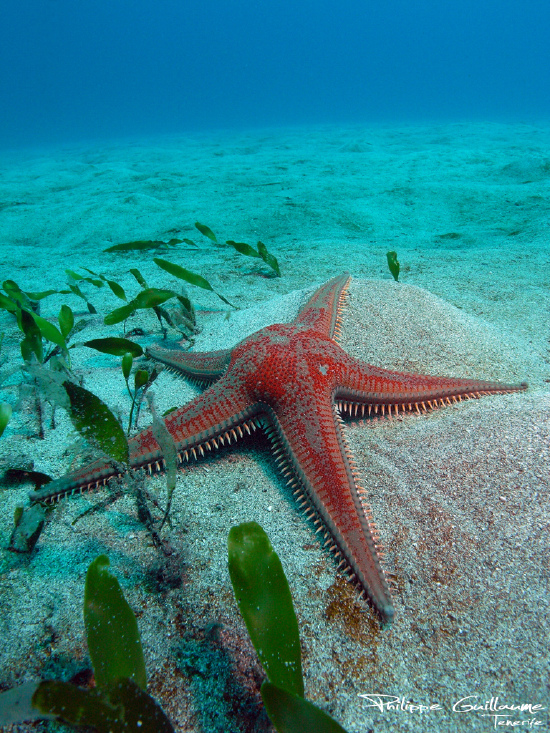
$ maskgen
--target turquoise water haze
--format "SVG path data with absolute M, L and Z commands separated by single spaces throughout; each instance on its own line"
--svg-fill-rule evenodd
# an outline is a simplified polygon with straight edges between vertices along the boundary
M 25 146 L 50 142 L 186 131 L 305 124 L 460 120 L 539 121 L 550 116 L 550 4 L 545 0 L 469 0 L 447 4 L 432 0 L 379 2 L 352 0 L 283 0 L 279 2 L 204 0 L 117 0 L 113 2 L 55 0 L 3 3 L 0 15 L 0 147 Z

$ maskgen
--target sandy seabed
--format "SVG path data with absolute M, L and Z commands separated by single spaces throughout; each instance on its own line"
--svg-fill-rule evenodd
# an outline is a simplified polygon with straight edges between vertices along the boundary
M 391 369 L 529 383 L 529 391 L 470 400 L 426 415 L 348 422 L 346 432 L 386 550 L 386 569 L 396 576 L 395 623 L 382 631 L 372 610 L 358 602 L 280 477 L 265 439 L 246 440 L 180 472 L 167 537 L 176 557 L 168 568 L 137 516 L 133 499 L 127 494 L 105 510 L 74 520 L 103 497 L 102 491 L 63 501 L 54 510 L 31 557 L 7 552 L 15 507 L 26 504 L 31 485 L 0 485 L 0 690 L 41 678 L 68 678 L 89 667 L 81 610 L 86 569 L 97 554 L 106 553 L 138 620 L 152 693 L 180 732 L 271 731 L 258 694 L 263 675 L 235 603 L 227 570 L 226 537 L 231 526 L 252 519 L 263 525 L 282 561 L 292 591 L 301 634 L 306 694 L 351 733 L 494 731 L 496 722 L 541 720 L 540 731 L 548 727 L 549 689 L 550 367 L 550 125 L 454 124 L 421 126 L 294 128 L 122 141 L 2 154 L 0 181 L 0 280 L 13 279 L 26 291 L 66 288 L 66 267 L 83 274 L 85 266 L 118 282 L 132 298 L 140 289 L 128 270 L 137 266 L 150 285 L 180 290 L 181 283 L 154 265 L 154 253 L 104 253 L 113 244 L 138 239 L 192 239 L 161 255 L 202 275 L 240 310 L 232 310 L 210 292 L 189 287 L 200 328 L 195 350 L 229 347 L 266 324 L 289 320 L 317 285 L 347 269 L 352 275 L 340 343 L 350 353 L 370 363 Z M 83 450 L 67 416 L 58 409 L 56 424 L 39 440 L 36 414 L 19 389 L 20 371 L 6 375 L 20 360 L 20 335 L 11 317 L 2 311 L 1 399 L 14 405 L 13 417 L 0 442 L 1 470 L 20 465 L 60 477 Z M 73 367 L 87 386 L 127 420 L 130 404 L 117 359 L 80 346 L 72 351 Z M 99 314 L 90 316 L 83 301 L 69 294 L 42 300 L 42 316 L 55 319 L 63 302 L 89 323 L 76 340 L 123 335 L 122 325 L 106 327 L 102 316 L 121 304 L 108 288 L 81 285 Z M 201 236 L 193 226 L 197 220 L 211 227 L 221 241 L 264 242 L 280 262 L 282 278 L 271 278 L 267 266 Z M 198 390 L 165 370 L 153 386 L 159 412 L 192 399 Z M 143 329 L 142 346 L 162 338 L 155 318 L 142 310 L 127 325 Z M 467 709 L 499 697 L 494 705 L 540 705 L 538 713 Z M 393 282 L 386 263 L 386 251 L 396 250 L 401 266 L 400 283 Z M 54 723 L 5 726 L 5 731 L 64 730 Z M 382 694 L 399 698 L 398 710 L 378 709 Z M 147 485 L 164 500 L 165 478 L 156 475 Z M 430 712 L 418 712 L 413 705 L 436 705 Z M 152 421 L 145 405 L 139 425 Z

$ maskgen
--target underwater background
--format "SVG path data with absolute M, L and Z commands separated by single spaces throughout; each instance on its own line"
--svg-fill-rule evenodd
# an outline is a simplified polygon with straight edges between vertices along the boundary
M 40 680 L 54 679 L 89 685 L 92 666 L 82 611 L 87 569 L 104 553 L 138 621 L 150 695 L 160 704 L 178 733 L 266 733 L 274 731 L 258 691 L 265 675 L 238 609 L 228 571 L 227 533 L 239 523 L 256 521 L 266 530 L 288 580 L 298 621 L 306 697 L 353 733 L 484 733 L 500 722 L 542 730 L 549 726 L 550 342 L 550 6 L 546 0 L 442 2 L 185 1 L 22 0 L 0 6 L 0 430 L 0 731 L 10 733 L 70 730 L 58 721 L 16 720 L 11 703 Z M 395 621 L 389 629 L 357 595 L 292 494 L 265 437 L 258 434 L 188 464 L 177 475 L 169 522 L 160 531 L 167 555 L 154 543 L 167 501 L 167 477 L 160 474 L 110 487 L 57 502 L 36 537 L 21 529 L 39 473 L 56 479 L 96 456 L 93 441 L 83 439 L 51 380 L 63 373 L 102 400 L 125 430 L 133 414 L 132 434 L 152 423 L 153 413 L 139 389 L 140 409 L 134 409 L 134 372 L 154 365 L 136 355 L 128 386 L 119 357 L 83 345 L 95 339 L 128 337 L 144 349 L 166 338 L 178 348 L 202 351 L 230 348 L 265 325 L 290 321 L 319 285 L 347 270 L 352 277 L 342 316 L 339 343 L 349 354 L 386 369 L 529 384 L 527 391 L 466 401 L 424 414 L 347 420 L 343 428 L 386 552 L 384 566 L 394 578 Z M 202 388 L 164 369 L 150 386 L 159 416 L 197 397 Z M 170 290 L 165 319 L 151 307 L 136 307 L 120 321 L 111 314 L 141 299 L 146 288 Z M 158 264 L 159 257 L 195 274 L 186 281 Z M 60 360 L 59 338 L 71 346 L 69 372 Z M 145 521 L 139 491 L 146 492 L 153 523 Z M 196 287 L 198 274 L 212 288 Z M 398 259 L 397 279 L 388 265 Z
M 550 112 L 548 31 L 550 27 L 550 8 L 546 0 L 466 0 L 450 3 L 422 0 L 365 1 L 287 0 L 265 2 L 208 0 L 113 1 L 26 0 L 3 3 L 0 12 L 0 147 L 136 135 L 326 123 L 344 123 L 488 120 L 529 122 L 548 119 Z

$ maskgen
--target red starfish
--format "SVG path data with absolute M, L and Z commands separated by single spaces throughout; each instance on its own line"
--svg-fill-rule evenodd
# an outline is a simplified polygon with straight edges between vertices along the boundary
M 362 593 L 369 598 L 385 623 L 392 620 L 394 613 L 389 586 L 381 565 L 378 535 L 342 429 L 341 412 L 362 416 L 409 411 L 424 411 L 469 397 L 523 390 L 527 384 L 508 385 L 492 382 L 401 373 L 376 367 L 349 356 L 337 343 L 342 305 L 350 279 L 346 273 L 327 282 L 304 304 L 293 323 L 268 326 L 248 337 L 232 349 L 203 353 L 178 352 L 156 347 L 149 349 L 149 355 L 183 374 L 212 384 L 205 392 L 167 417 L 165 423 L 175 442 L 180 462 L 200 456 L 261 426 L 273 442 L 276 457 L 311 516 L 320 529 L 325 527 L 332 547 Z M 109 462 L 98 461 L 52 483 L 32 496 L 34 500 L 54 500 L 77 491 L 89 490 L 103 484 L 117 473 Z M 160 467 L 163 457 L 150 427 L 130 440 L 130 467 Z

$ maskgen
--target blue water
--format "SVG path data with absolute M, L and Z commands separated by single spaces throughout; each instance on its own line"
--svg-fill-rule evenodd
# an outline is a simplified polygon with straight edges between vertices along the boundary
M 464 0 L 454 3 L 431 0 L 277 0 L 131 0 L 4 0 L 0 9 L 0 148 L 76 140 L 216 129 L 318 123 L 450 120 L 502 120 L 539 121 L 550 118 L 550 2 L 546 0 Z

